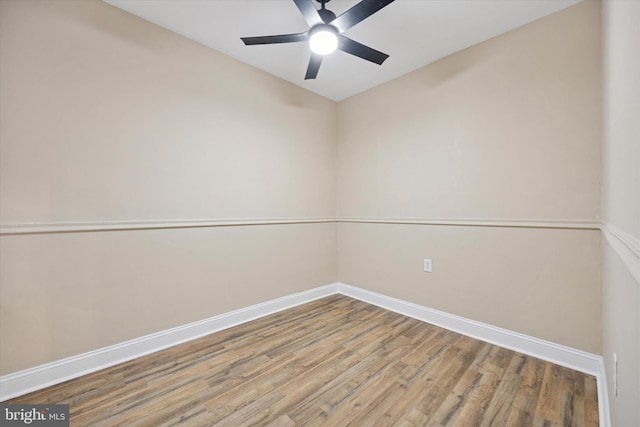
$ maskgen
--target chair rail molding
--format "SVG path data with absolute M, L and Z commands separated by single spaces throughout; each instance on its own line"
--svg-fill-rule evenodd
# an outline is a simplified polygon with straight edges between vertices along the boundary
M 285 217 L 263 218 L 222 218 L 115 220 L 40 222 L 20 222 L 0 224 L 0 235 L 41 234 L 83 232 L 186 228 L 273 225 L 320 223 L 360 223 L 414 225 L 469 226 L 486 227 L 534 228 L 555 229 L 578 229 L 593 230 L 601 228 L 598 220 L 535 219 L 473 218 L 410 218 L 338 217 L 328 216 L 326 217 Z
M 609 245 L 620 258 L 635 279 L 637 284 L 640 286 L 640 239 L 604 220 L 601 225 L 601 229 L 604 236 Z
M 345 223 L 363 223 L 386 224 L 429 225 L 462 226 L 495 227 L 526 228 L 547 228 L 578 229 L 597 230 L 600 226 L 599 221 L 595 220 L 571 219 L 542 219 L 520 218 L 457 218 L 387 217 L 340 217 L 335 221 Z
M 141 220 L 101 221 L 40 222 L 8 223 L 0 224 L 0 235 L 41 234 L 79 232 L 139 230 L 152 229 L 196 228 L 213 227 L 272 225 L 326 223 L 336 222 L 334 217 L 277 217 L 275 218 L 223 218 L 189 219 Z

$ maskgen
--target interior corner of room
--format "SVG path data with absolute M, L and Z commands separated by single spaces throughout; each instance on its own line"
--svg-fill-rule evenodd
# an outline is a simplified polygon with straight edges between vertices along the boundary
M 181 338 L 187 325 L 195 336 L 227 315 L 228 325 L 338 292 L 448 326 L 483 339 L 511 336 L 513 347 L 531 345 L 593 361 L 608 420 L 616 427 L 640 424 L 640 97 L 640 1 L 586 0 L 336 103 L 101 1 L 0 1 L 0 394 L 9 398 L 8 380 L 31 377 L 45 384 L 44 368 L 90 353 L 97 357 L 134 341 L 141 354 Z M 424 259 L 431 260 L 432 272 L 425 272 Z

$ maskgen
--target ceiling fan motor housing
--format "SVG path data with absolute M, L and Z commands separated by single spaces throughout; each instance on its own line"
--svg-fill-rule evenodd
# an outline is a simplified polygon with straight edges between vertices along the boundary
M 321 9 L 318 10 L 318 13 L 322 20 L 327 24 L 336 19 L 336 14 L 331 11 L 325 8 L 325 4 L 329 2 L 331 0 L 315 0 L 320 3 L 321 3 Z
M 327 9 L 323 8 L 317 11 L 323 21 L 328 24 L 329 23 L 335 19 L 336 19 L 336 14 L 331 11 Z

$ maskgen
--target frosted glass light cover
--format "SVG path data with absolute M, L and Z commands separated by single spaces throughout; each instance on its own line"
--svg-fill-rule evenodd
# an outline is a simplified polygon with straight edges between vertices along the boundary
M 309 41 L 310 48 L 314 53 L 322 55 L 326 55 L 332 53 L 337 49 L 338 43 L 336 32 L 330 28 L 322 28 L 315 31 L 311 35 Z

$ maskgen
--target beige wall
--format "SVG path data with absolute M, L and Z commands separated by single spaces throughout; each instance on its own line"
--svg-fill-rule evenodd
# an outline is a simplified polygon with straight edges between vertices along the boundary
M 365 217 L 591 221 L 599 217 L 600 141 L 599 4 L 588 1 L 457 54 L 339 104 L 328 101 L 98 1 L 31 1 L 0 1 L 0 218 L 2 224 L 235 218 Z M 0 375 L 324 284 L 336 280 L 595 353 L 600 353 L 600 237 L 597 231 L 538 228 L 326 223 L 1 236 L 0 246 Z M 434 259 L 434 273 L 422 273 L 422 258 Z
M 0 191 L 1 224 L 200 219 L 334 217 L 336 104 L 99 1 L 31 1 L 0 1 Z M 335 224 L 287 225 L 1 236 L 0 241 L 0 375 L 336 281 Z
M 601 132 L 600 83 L 600 3 L 587 1 L 449 57 L 338 104 L 338 218 L 422 218 L 523 221 L 530 220 L 598 220 L 600 209 L 600 138 Z M 600 237 L 594 230 L 503 227 L 479 227 L 341 223 L 338 229 L 339 280 L 456 314 L 595 353 L 601 352 Z M 421 272 L 423 258 L 433 258 L 433 274 Z
M 599 218 L 600 118 L 600 61 L 599 2 L 587 1 L 458 53 L 369 91 L 341 102 L 338 109 L 339 124 L 338 217 L 379 217 L 587 219 Z
M 603 141 L 603 205 L 604 221 L 616 228 L 617 232 L 631 244 L 628 248 L 613 236 L 603 241 L 603 352 L 607 377 L 613 426 L 640 425 L 640 314 L 640 210 L 640 85 L 640 57 L 637 42 L 640 38 L 640 3 L 635 1 L 603 1 L 604 136 Z M 613 386 L 613 353 L 618 357 L 618 394 L 616 398 Z
M 327 223 L 236 227 L 202 228 L 8 236 L 1 237 L 0 299 L 3 304 L 0 319 L 0 365 L 4 374 L 139 337 L 294 293 L 335 282 L 335 224 Z
M 339 281 L 461 316 L 599 354 L 601 334 L 599 319 L 600 293 L 599 275 L 600 239 L 598 230 L 551 230 L 524 228 L 435 226 L 382 224 L 338 224 L 339 262 Z M 433 258 L 433 273 L 423 273 L 422 259 Z
M 283 217 L 334 216 L 335 103 L 297 87 L 99 1 L 2 1 L 1 42 L 2 110 L 1 219 L 3 223 L 30 221 L 125 220 L 194 218 Z

